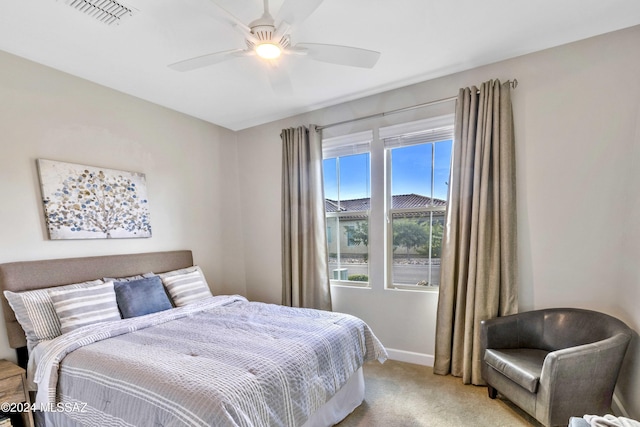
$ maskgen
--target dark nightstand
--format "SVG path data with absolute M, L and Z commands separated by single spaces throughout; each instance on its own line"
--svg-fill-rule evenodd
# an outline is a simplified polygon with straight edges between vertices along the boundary
M 30 405 L 30 399 L 27 386 L 26 377 L 26 371 L 13 363 L 6 360 L 0 360 L 0 404 L 4 403 L 15 404 L 23 404 Z M 28 427 L 34 427 L 33 415 L 31 411 L 27 411 L 20 414 L 23 426 Z

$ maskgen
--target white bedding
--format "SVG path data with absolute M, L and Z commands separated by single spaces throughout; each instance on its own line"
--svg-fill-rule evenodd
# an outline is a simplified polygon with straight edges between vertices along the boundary
M 336 393 L 353 380 L 357 393 L 344 392 L 350 399 L 334 400 L 345 404 L 340 409 L 330 408 L 325 418 L 320 415 L 304 427 L 332 424 L 351 411 L 362 401 L 363 391 L 354 375 L 366 360 L 386 360 L 386 351 L 365 323 L 355 317 L 343 314 L 248 302 L 242 296 L 212 298 L 192 305 L 130 319 L 85 327 L 56 338 L 34 352 L 37 365 L 34 379 L 38 383 L 37 404 L 86 402 L 86 412 L 64 414 L 77 422 L 95 426 L 105 422 L 123 425 L 146 425 L 152 420 L 159 425 L 282 426 L 300 426 L 323 407 Z

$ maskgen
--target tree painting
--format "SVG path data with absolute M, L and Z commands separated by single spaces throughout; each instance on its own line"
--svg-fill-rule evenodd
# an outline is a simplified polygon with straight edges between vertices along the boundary
M 38 160 L 42 188 L 46 223 L 51 239 L 90 238 L 108 238 L 151 237 L 151 232 L 144 174 L 106 169 L 45 160 Z

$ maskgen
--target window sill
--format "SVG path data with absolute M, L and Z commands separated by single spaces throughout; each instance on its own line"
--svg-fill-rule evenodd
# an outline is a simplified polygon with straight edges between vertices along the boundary
M 348 288 L 352 288 L 371 289 L 369 282 L 346 281 L 332 280 L 330 280 L 330 284 L 331 286 Z
M 396 291 L 424 292 L 431 293 L 439 293 L 439 286 L 429 286 L 407 285 L 392 285 L 385 288 L 385 290 Z

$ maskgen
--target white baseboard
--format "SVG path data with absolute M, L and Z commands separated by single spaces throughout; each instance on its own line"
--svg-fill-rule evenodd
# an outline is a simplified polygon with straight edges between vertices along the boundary
M 394 360 L 409 363 L 433 367 L 434 363 L 434 356 L 426 354 L 394 349 L 386 348 L 390 360 Z
M 612 410 L 614 414 L 620 416 L 628 418 L 630 418 L 630 416 L 626 410 L 616 394 L 617 393 L 614 393 L 612 401 Z

